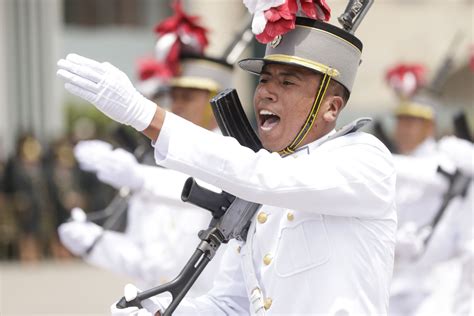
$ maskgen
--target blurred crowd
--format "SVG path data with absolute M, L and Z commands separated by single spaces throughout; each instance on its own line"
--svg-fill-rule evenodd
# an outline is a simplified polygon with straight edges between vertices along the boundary
M 99 181 L 94 173 L 90 173 L 80 169 L 74 156 L 74 147 L 78 140 L 77 136 L 70 136 L 66 135 L 48 144 L 44 144 L 31 133 L 25 133 L 17 138 L 15 151 L 4 161 L 0 160 L 0 260 L 19 260 L 23 262 L 34 262 L 45 259 L 66 259 L 73 256 L 60 244 L 57 233 L 57 227 L 69 219 L 71 209 L 78 207 L 90 211 L 98 211 L 106 207 L 115 194 L 113 188 Z M 110 142 L 128 148 L 135 146 L 133 137 L 128 137 L 126 129 L 118 129 L 104 138 Z

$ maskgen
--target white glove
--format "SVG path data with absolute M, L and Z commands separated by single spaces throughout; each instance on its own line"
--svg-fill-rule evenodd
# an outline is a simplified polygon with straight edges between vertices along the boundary
M 159 310 L 161 313 L 164 311 L 164 307 L 159 303 L 156 297 L 153 297 L 142 301 L 141 304 L 143 307 L 141 310 L 136 307 L 131 307 L 123 309 L 116 307 L 117 301 L 111 305 L 111 316 L 123 316 L 127 315 L 136 316 L 154 316 Z M 127 302 L 135 299 L 139 291 L 135 286 L 131 284 L 127 284 L 124 289 L 124 296 Z
M 66 81 L 65 88 L 71 93 L 80 97 L 93 104 L 102 112 L 117 122 L 130 125 L 140 132 L 148 127 L 154 116 L 156 109 L 156 104 L 142 96 L 134 87 L 129 79 L 124 73 L 114 66 L 107 62 L 102 63 L 74 54 L 69 54 L 66 58 L 59 60 L 57 64 L 59 68 L 57 75 L 61 77 Z
M 81 169 L 85 171 L 93 172 L 97 172 L 97 166 L 100 162 L 104 156 L 111 153 L 113 148 L 111 144 L 100 140 L 88 140 L 86 141 L 80 141 L 74 148 L 74 153 L 75 157 L 78 162 Z
M 424 248 L 424 241 L 429 234 L 429 230 L 425 229 L 418 231 L 418 228 L 414 222 L 408 222 L 400 228 L 397 232 L 397 238 L 396 251 L 397 259 L 406 260 L 411 260 L 419 256 Z
M 450 158 L 453 162 L 457 168 L 470 175 L 474 174 L 473 168 L 473 164 L 474 144 L 466 140 L 461 139 L 454 136 L 448 136 L 442 138 L 438 143 L 438 149 Z
M 102 159 L 97 166 L 97 176 L 101 181 L 119 189 L 123 187 L 127 187 L 132 190 L 138 190 L 144 185 L 144 178 L 140 172 L 140 165 L 137 161 L 134 155 L 124 150 L 119 148 L 102 157 Z
M 77 256 L 81 256 L 85 255 L 87 250 L 91 247 L 97 238 L 103 233 L 103 228 L 91 222 L 86 222 L 85 220 L 86 216 L 83 210 L 76 208 L 72 212 L 72 217 L 73 221 L 61 224 L 58 229 L 59 237 L 63 245 L 72 253 Z

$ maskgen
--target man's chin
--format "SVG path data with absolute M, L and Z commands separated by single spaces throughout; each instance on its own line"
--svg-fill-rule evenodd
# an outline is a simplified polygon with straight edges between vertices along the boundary
M 281 144 L 275 141 L 268 140 L 264 139 L 261 139 L 262 144 L 265 149 L 271 152 L 278 152 L 284 149 L 285 148 L 284 145 Z

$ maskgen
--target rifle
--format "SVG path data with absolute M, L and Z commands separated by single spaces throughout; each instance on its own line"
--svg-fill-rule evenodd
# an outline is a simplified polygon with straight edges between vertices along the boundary
M 237 60 L 253 39 L 253 34 L 251 30 L 252 16 L 247 14 L 247 16 L 235 36 L 232 42 L 229 43 L 229 44 L 222 54 L 222 58 L 225 59 L 228 64 L 234 64 Z
M 463 37 L 462 33 L 459 30 L 455 35 L 450 44 L 447 52 L 445 56 L 437 70 L 430 84 L 426 87 L 428 91 L 438 96 L 441 94 L 441 90 L 443 86 L 446 82 L 448 78 L 448 75 L 451 71 L 453 67 L 455 51 L 459 45 Z
M 466 113 L 464 110 L 460 110 L 459 112 L 455 114 L 453 118 L 455 135 L 456 137 L 473 142 L 472 135 L 470 131 L 469 125 L 467 121 Z
M 211 212 L 213 217 L 208 228 L 199 232 L 198 236 L 201 241 L 189 260 L 176 278 L 170 282 L 139 293 L 135 299 L 129 302 L 123 296 L 116 305 L 119 308 L 135 307 L 142 308 L 141 301 L 156 295 L 168 292 L 172 295 L 172 301 L 162 315 L 166 316 L 171 315 L 207 265 L 212 259 L 220 246 L 234 238 L 238 240 L 245 241 L 252 218 L 259 208 L 259 204 L 246 201 L 226 192 L 218 193 L 208 190 L 198 185 L 193 178 L 189 178 L 185 183 L 182 193 L 182 200 L 204 208 Z M 210 102 L 218 124 L 224 136 L 230 136 L 236 138 L 241 145 L 248 147 L 255 151 L 261 150 L 262 146 L 246 117 L 235 89 L 227 89 L 213 98 Z
M 375 0 L 350 0 L 346 7 L 346 8 L 342 15 L 338 17 L 338 22 L 342 25 L 343 29 L 352 34 L 354 34 L 356 30 L 360 24 L 373 3 Z
M 455 35 L 450 44 L 447 52 L 442 62 L 438 68 L 430 84 L 426 88 L 429 93 L 437 97 L 440 97 L 442 88 L 444 86 L 453 67 L 456 47 L 458 47 L 463 38 L 462 32 L 458 31 Z M 455 134 L 458 137 L 462 139 L 468 140 L 472 142 L 472 138 L 466 117 L 465 111 L 460 110 L 453 116 L 453 122 Z
M 445 176 L 448 180 L 449 184 L 448 188 L 443 197 L 442 203 L 435 215 L 431 223 L 426 226 L 425 229 L 428 229 L 428 235 L 424 241 L 425 249 L 428 244 L 429 243 L 438 224 L 453 199 L 458 196 L 465 197 L 467 193 L 472 178 L 464 174 L 457 169 L 453 174 L 449 173 L 439 166 L 437 170 L 441 175 Z

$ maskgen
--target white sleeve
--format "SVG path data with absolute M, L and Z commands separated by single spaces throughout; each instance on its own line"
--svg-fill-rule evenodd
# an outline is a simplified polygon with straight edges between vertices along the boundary
M 149 284 L 156 284 L 161 283 L 165 280 L 170 280 L 175 277 L 179 267 L 177 265 L 182 257 L 171 251 L 172 247 L 165 243 L 153 242 L 145 248 L 141 247 L 124 234 L 110 231 L 106 231 L 100 241 L 94 247 L 90 254 L 84 258 L 86 262 L 92 265 L 112 271 L 119 274 L 135 278 L 139 280 L 144 280 Z
M 397 181 L 401 181 L 413 184 L 421 185 L 436 194 L 441 194 L 445 192 L 448 186 L 446 180 L 437 170 L 441 162 L 443 166 L 451 170 L 453 166 L 446 161 L 441 161 L 438 156 L 427 158 L 423 158 L 400 155 L 393 155 L 394 164 L 397 175 Z
M 139 169 L 144 180 L 144 184 L 142 188 L 134 193 L 134 195 L 142 199 L 151 203 L 166 203 L 166 205 L 172 205 L 182 207 L 184 202 L 182 201 L 181 196 L 185 182 L 190 176 L 181 172 L 166 168 L 143 165 L 139 165 Z M 217 192 L 222 192 L 219 188 L 210 185 L 202 181 L 198 181 L 198 184 L 210 190 Z
M 134 193 L 148 200 L 181 204 L 181 193 L 185 182 L 189 176 L 180 172 L 161 167 L 157 167 L 144 165 L 139 165 L 139 171 L 142 175 L 144 182 L 143 187 L 138 191 Z
M 155 159 L 158 164 L 186 173 L 251 202 L 285 208 L 323 214 L 372 218 L 380 218 L 386 216 L 393 205 L 395 186 L 395 174 L 390 154 L 377 145 L 366 143 L 349 144 L 330 150 L 321 150 L 316 154 L 301 157 L 297 159 L 281 158 L 278 154 L 260 150 L 257 154 L 245 147 L 239 145 L 235 139 L 213 134 L 168 112 L 155 147 Z
M 194 315 L 198 316 L 221 315 L 249 315 L 249 300 L 246 291 L 239 256 L 236 250 L 236 243 L 232 240 L 227 247 L 223 256 L 218 273 L 214 282 L 214 286 L 208 294 L 195 298 L 185 298 L 180 304 L 173 315 Z M 159 300 L 164 306 L 168 306 L 170 301 L 168 297 Z

